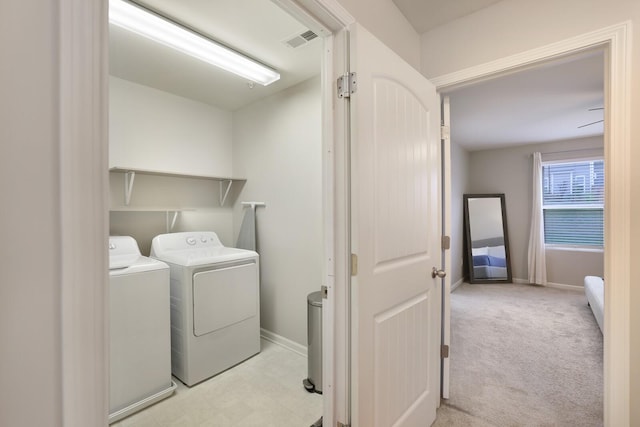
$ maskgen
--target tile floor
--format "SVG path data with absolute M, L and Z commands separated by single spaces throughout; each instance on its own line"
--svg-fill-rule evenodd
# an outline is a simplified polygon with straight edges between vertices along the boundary
M 237 366 L 193 387 L 189 388 L 174 378 L 179 387 L 171 397 L 111 425 L 113 427 L 165 427 L 170 426 L 193 427 L 250 427 L 254 426 L 267 427 L 306 427 L 315 422 L 322 414 L 322 396 L 315 393 L 309 393 L 302 387 L 302 381 L 307 375 L 307 359 L 300 355 L 263 339 L 261 353 Z

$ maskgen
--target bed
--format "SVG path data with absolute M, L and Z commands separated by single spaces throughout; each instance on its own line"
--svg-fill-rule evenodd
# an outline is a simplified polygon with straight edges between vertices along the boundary
M 502 237 L 478 240 L 472 242 L 472 247 L 473 269 L 474 279 L 504 279 L 508 277 L 505 246 Z
M 604 281 L 601 277 L 593 276 L 586 276 L 584 279 L 585 294 L 589 305 L 593 313 L 601 332 L 603 332 L 604 318 Z

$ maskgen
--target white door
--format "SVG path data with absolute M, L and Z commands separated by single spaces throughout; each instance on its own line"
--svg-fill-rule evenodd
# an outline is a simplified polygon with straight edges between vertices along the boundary
M 444 131 L 441 136 L 442 144 L 442 199 L 443 203 L 442 210 L 442 232 L 443 236 L 451 236 L 452 232 L 451 215 L 452 210 L 451 205 L 451 161 L 450 138 L 450 105 L 449 97 L 445 96 L 442 100 L 441 107 L 441 118 Z M 451 282 L 451 276 L 449 273 L 442 281 L 442 344 L 447 350 L 446 355 L 442 360 L 442 373 L 441 396 L 445 399 L 449 399 L 450 361 L 449 357 L 450 349 L 450 304 Z M 443 247 L 442 254 L 442 265 L 445 270 L 451 270 L 452 263 L 450 245 L 450 241 L 446 248 Z
M 440 395 L 440 279 L 432 279 L 432 267 L 440 268 L 441 256 L 440 233 L 440 107 L 435 88 L 419 73 L 359 25 L 350 27 L 350 70 L 357 73 L 357 92 L 351 95 L 351 154 L 352 252 L 358 256 L 357 271 L 352 280 L 352 425 L 363 427 L 386 426 L 428 426 L 433 422 Z

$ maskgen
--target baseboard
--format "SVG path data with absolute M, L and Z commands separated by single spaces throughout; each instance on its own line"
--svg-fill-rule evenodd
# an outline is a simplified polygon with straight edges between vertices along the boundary
M 460 279 L 451 285 L 451 292 L 452 292 L 456 289 L 463 283 L 464 283 L 464 278 L 462 278 Z
M 299 344 L 293 341 L 265 329 L 261 328 L 261 338 L 271 342 L 303 356 L 307 358 L 307 347 Z
M 561 289 L 570 290 L 581 292 L 584 292 L 584 286 L 575 285 L 563 284 L 555 283 L 551 282 L 547 282 L 546 286 L 548 287 Z
M 583 286 L 564 284 L 549 282 L 543 286 L 554 288 L 569 290 L 584 292 L 584 288 Z M 513 283 L 522 284 L 530 284 L 529 280 L 515 278 L 511 280 Z

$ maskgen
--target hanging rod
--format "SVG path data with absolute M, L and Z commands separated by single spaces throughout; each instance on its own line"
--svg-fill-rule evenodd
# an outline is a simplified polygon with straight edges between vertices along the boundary
M 578 149 L 567 150 L 555 151 L 541 152 L 542 155 L 547 154 L 551 155 L 552 154 L 576 153 L 580 152 L 599 151 L 597 150 L 603 151 L 604 147 L 594 147 L 590 148 L 586 148 Z
M 540 151 L 541 156 L 543 157 L 543 162 L 546 155 L 548 157 L 551 156 L 567 154 L 575 153 L 577 155 L 581 154 L 587 157 L 596 157 L 600 156 L 604 154 L 604 147 L 594 147 L 592 148 L 576 149 L 570 150 L 550 151 L 544 152 Z M 533 157 L 533 152 L 526 156 L 530 158 Z

